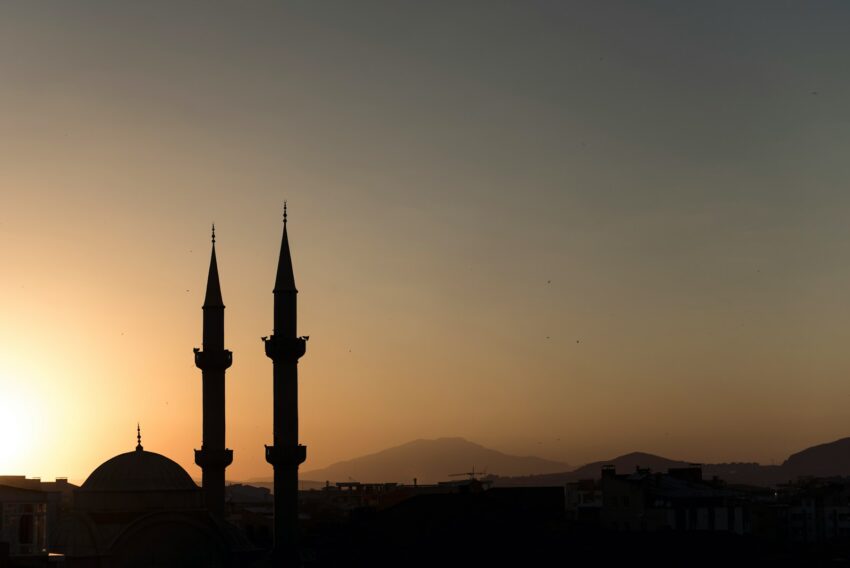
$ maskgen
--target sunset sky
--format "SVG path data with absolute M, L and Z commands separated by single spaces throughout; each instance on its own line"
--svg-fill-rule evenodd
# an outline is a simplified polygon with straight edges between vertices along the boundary
M 262 445 L 271 443 L 271 366 L 260 339 L 272 330 L 272 294 L 284 198 L 289 201 L 290 238 L 299 293 L 299 332 L 312 337 L 299 367 L 301 442 L 309 447 L 305 471 L 419 438 L 459 436 L 508 453 L 531 454 L 577 464 L 639 450 L 691 461 L 780 461 L 796 450 L 850 435 L 850 4 L 843 1 L 441 1 L 144 2 L 20 0 L 0 3 L 0 475 L 85 478 L 101 461 L 134 448 L 138 420 L 146 449 L 169 456 L 199 478 L 192 451 L 201 444 L 201 376 L 191 352 L 201 341 L 201 307 L 209 259 L 209 224 L 215 220 L 231 369 L 227 373 L 227 440 L 234 453 L 229 479 L 271 476 Z

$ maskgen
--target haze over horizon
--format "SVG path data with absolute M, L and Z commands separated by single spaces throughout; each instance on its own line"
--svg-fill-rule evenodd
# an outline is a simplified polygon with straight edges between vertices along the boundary
M 0 261 L 0 473 L 82 479 L 110 456 L 133 449 L 139 420 L 145 449 L 166 455 L 198 478 L 192 450 L 201 444 L 201 376 L 191 352 L 201 341 L 201 306 L 209 259 L 209 223 L 216 222 L 218 262 L 226 314 L 226 344 L 235 356 L 227 375 L 227 445 L 235 451 L 228 479 L 269 476 L 262 445 L 271 443 L 271 368 L 259 337 L 269 334 L 283 199 L 289 200 L 289 235 L 299 292 L 299 332 L 312 338 L 299 367 L 301 439 L 309 448 L 305 471 L 417 439 L 459 436 L 502 452 L 581 464 L 635 451 L 698 462 L 779 461 L 808 446 L 848 436 L 847 403 L 850 398 L 850 217 L 849 4 L 838 2 L 550 2 L 467 1 L 436 4 L 408 0 L 240 5 L 80 1 L 0 4 Z

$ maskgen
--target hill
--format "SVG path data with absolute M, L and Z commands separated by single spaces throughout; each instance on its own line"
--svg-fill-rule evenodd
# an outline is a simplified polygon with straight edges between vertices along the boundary
M 791 481 L 803 476 L 827 477 L 834 476 L 850 476 L 850 438 L 843 438 L 833 442 L 817 445 L 793 454 L 781 465 L 763 465 L 753 462 L 702 464 L 704 478 L 717 477 L 731 484 L 738 484 L 770 486 Z M 636 467 L 647 468 L 657 472 L 666 472 L 669 468 L 686 467 L 688 463 L 645 453 L 635 452 L 612 459 L 590 463 L 575 470 L 551 474 L 503 478 L 496 480 L 496 485 L 505 486 L 536 486 L 557 485 L 581 479 L 599 479 L 603 465 L 614 465 L 619 474 L 633 471 Z
M 671 468 L 684 467 L 691 465 L 686 462 L 642 452 L 634 452 L 611 459 L 593 462 L 573 470 L 564 463 L 529 456 L 525 457 L 513 456 L 489 449 L 461 438 L 442 438 L 433 440 L 420 439 L 372 454 L 334 464 L 326 468 L 302 472 L 300 476 L 303 489 L 322 487 L 325 481 L 397 482 L 410 484 L 415 477 L 422 484 L 451 479 L 448 474 L 469 471 L 474 466 L 477 471 L 485 471 L 495 476 L 494 483 L 498 486 L 552 486 L 578 480 L 599 478 L 603 465 L 614 465 L 618 473 L 628 473 L 638 467 L 664 472 Z M 793 454 L 780 465 L 763 465 L 753 462 L 702 464 L 704 478 L 717 477 L 731 484 L 740 484 L 770 486 L 790 481 L 802 476 L 850 476 L 850 438 L 843 438 L 833 442 L 817 445 Z M 271 485 L 271 479 L 255 479 L 247 481 L 256 485 Z
M 491 474 L 509 476 L 550 473 L 569 470 L 569 465 L 532 456 L 514 456 L 490 449 L 461 438 L 441 438 L 437 439 L 420 439 L 375 453 L 350 460 L 338 462 L 325 468 L 302 472 L 300 478 L 317 481 L 328 480 L 332 482 L 352 480 L 363 482 L 389 482 L 412 483 L 415 477 L 421 483 L 432 483 L 449 479 L 450 474 L 470 471 L 474 467 L 476 471 L 486 471 Z
M 506 478 L 500 478 L 494 483 L 499 486 L 548 486 L 561 485 L 568 482 L 581 480 L 599 478 L 603 466 L 613 465 L 618 473 L 623 473 L 633 471 L 638 467 L 665 472 L 670 468 L 681 467 L 686 467 L 688 463 L 669 459 L 651 454 L 640 452 L 633 452 L 613 459 L 589 463 L 575 470 L 542 475 L 537 475 Z
M 821 477 L 850 475 L 850 438 L 843 438 L 832 442 L 814 446 L 791 455 L 781 466 L 786 473 L 795 477 L 805 475 Z

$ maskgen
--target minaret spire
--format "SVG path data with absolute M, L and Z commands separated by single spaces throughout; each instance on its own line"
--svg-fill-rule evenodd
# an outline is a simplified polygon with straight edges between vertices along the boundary
M 286 202 L 284 202 L 284 211 L 283 218 L 284 226 L 274 289 L 274 293 L 289 291 L 297 292 L 295 283 L 287 231 L 287 209 Z
M 281 247 L 274 289 L 274 329 L 272 337 L 264 338 L 266 355 L 273 361 L 273 445 L 266 447 L 266 461 L 274 467 L 274 554 L 281 565 L 298 566 L 298 467 L 306 460 L 306 446 L 299 444 L 298 425 L 298 361 L 306 350 L 306 338 L 297 336 L 297 298 L 287 231 L 287 209 L 284 201 L 284 223 Z
M 195 463 L 202 468 L 202 483 L 207 507 L 211 513 L 221 516 L 224 514 L 224 500 L 225 468 L 232 463 L 232 450 L 225 448 L 225 371 L 232 365 L 232 353 L 224 348 L 224 309 L 217 265 L 215 227 L 213 223 L 211 231 L 211 256 L 205 297 L 203 307 L 203 350 L 195 348 L 195 365 L 202 370 L 202 394 L 203 416 L 201 450 L 195 450 Z
M 211 255 L 206 292 L 203 308 L 219 307 L 224 308 L 221 291 L 217 264 L 215 244 L 216 243 L 215 230 L 215 226 L 213 223 L 211 242 L 212 242 Z

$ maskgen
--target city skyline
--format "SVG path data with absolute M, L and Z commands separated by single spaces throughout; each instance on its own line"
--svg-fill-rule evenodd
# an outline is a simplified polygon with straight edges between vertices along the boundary
M 229 480 L 272 476 L 261 446 L 271 443 L 271 368 L 260 338 L 271 334 L 272 293 L 284 199 L 289 201 L 289 230 L 299 289 L 300 333 L 311 336 L 310 354 L 300 365 L 301 439 L 311 448 L 302 472 L 420 438 L 459 436 L 508 453 L 532 455 L 577 465 L 637 450 L 688 461 L 779 461 L 802 448 L 850 435 L 846 415 L 850 302 L 847 217 L 848 77 L 842 70 L 850 50 L 842 28 L 850 9 L 836 2 L 820 6 L 719 3 L 674 9 L 670 3 L 533 3 L 530 11 L 502 3 L 466 2 L 455 8 L 374 2 L 371 13 L 340 4 L 255 8 L 114 5 L 81 2 L 75 6 L 7 4 L 0 12 L 0 113 L 3 210 L 0 214 L 0 393 L 0 473 L 83 479 L 106 458 L 133 449 L 138 421 L 148 450 L 166 455 L 200 479 L 191 451 L 201 443 L 201 381 L 191 350 L 201 345 L 201 311 L 209 259 L 209 223 L 216 222 L 218 266 L 227 312 L 226 345 L 235 356 L 227 375 L 227 447 L 235 450 Z

